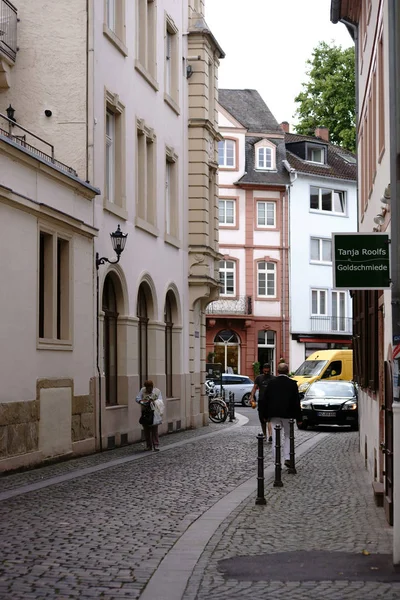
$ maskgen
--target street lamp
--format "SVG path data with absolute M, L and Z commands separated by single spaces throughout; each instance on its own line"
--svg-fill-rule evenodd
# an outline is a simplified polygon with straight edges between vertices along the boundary
M 15 110 L 12 106 L 11 103 L 8 108 L 6 110 L 7 116 L 10 121 L 16 122 L 16 120 L 14 116 L 15 114 Z
M 117 229 L 114 233 L 110 233 L 111 241 L 113 249 L 117 256 L 116 260 L 110 260 L 105 257 L 99 257 L 99 253 L 96 253 L 96 269 L 99 269 L 99 266 L 106 263 L 115 264 L 119 262 L 120 256 L 125 248 L 126 240 L 128 234 L 124 234 L 121 230 L 119 224 Z

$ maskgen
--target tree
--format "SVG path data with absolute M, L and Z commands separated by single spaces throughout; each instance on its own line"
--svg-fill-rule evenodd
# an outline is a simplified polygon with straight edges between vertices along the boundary
M 295 128 L 297 133 L 304 135 L 314 135 L 315 129 L 322 126 L 329 128 L 331 142 L 349 150 L 355 152 L 356 145 L 355 84 L 355 57 L 354 46 L 343 50 L 341 46 L 329 45 L 325 42 L 320 42 L 317 47 L 313 50 L 312 59 L 307 60 L 308 68 L 306 72 L 309 78 L 308 82 L 302 84 L 303 90 L 295 97 L 295 102 L 299 104 L 295 115 L 300 119 Z

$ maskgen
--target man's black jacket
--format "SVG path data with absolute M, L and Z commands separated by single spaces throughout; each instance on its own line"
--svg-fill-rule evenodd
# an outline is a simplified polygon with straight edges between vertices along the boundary
M 293 418 L 301 422 L 301 417 L 300 398 L 298 390 L 297 382 L 285 375 L 279 375 L 270 381 L 265 391 L 263 407 L 263 416 L 269 419 L 274 417 L 287 418 Z

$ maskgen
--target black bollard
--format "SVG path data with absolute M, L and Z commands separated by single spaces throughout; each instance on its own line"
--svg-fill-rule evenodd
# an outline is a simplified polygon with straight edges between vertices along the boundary
M 235 418 L 234 401 L 234 394 L 233 392 L 229 392 L 229 421 L 232 422 L 233 422 Z
M 258 446 L 258 465 L 257 488 L 257 497 L 255 503 L 257 505 L 266 505 L 266 500 L 264 494 L 264 453 L 263 434 L 257 434 Z
M 276 424 L 275 429 L 275 442 L 276 440 L 275 449 L 275 476 L 274 487 L 283 487 L 283 483 L 281 477 L 282 468 L 281 463 L 281 426 Z
M 290 429 L 290 465 L 288 468 L 288 473 L 292 474 L 296 474 L 297 472 L 295 466 L 295 450 L 294 429 L 294 423 L 295 423 L 294 419 L 290 419 L 289 421 Z

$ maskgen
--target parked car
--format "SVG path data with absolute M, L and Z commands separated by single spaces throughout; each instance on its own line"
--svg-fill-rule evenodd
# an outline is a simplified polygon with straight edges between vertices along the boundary
M 235 403 L 243 404 L 243 406 L 250 406 L 250 394 L 254 384 L 253 380 L 248 377 L 243 375 L 228 374 L 224 373 L 226 374 L 222 374 L 222 385 L 225 390 L 226 396 L 226 400 L 228 400 L 228 392 L 234 392 Z
M 318 380 L 311 384 L 301 401 L 302 423 L 298 428 L 305 429 L 309 426 L 327 424 L 344 425 L 348 425 L 354 430 L 358 430 L 358 401 L 356 385 L 350 381 L 334 380 L 328 381 Z

